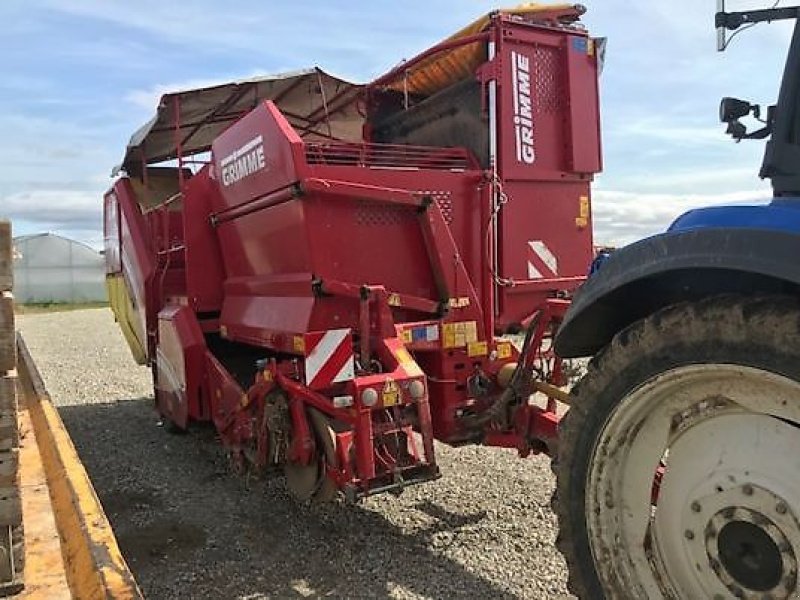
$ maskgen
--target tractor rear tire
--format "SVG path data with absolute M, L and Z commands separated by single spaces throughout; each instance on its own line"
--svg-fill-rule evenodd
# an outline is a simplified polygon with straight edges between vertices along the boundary
M 559 448 L 552 466 L 558 480 L 552 502 L 559 524 L 557 544 L 569 567 L 569 590 L 580 598 L 787 598 L 798 592 L 798 559 L 800 555 L 800 326 L 800 300 L 783 296 L 721 296 L 670 306 L 624 329 L 591 361 L 586 376 L 574 387 L 572 404 L 560 425 Z

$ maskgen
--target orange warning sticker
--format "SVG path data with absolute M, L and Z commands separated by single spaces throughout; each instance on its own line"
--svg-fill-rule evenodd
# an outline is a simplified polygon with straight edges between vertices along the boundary
M 396 382 L 392 379 L 387 379 L 382 391 L 382 402 L 383 406 L 392 406 L 398 404 L 400 391 Z

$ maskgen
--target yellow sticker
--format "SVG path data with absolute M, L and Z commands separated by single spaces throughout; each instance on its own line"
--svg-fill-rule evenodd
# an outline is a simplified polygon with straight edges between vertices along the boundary
M 455 337 L 455 323 L 444 323 L 442 326 L 443 339 L 442 342 L 444 348 L 452 348 L 456 346 Z
M 450 308 L 462 308 L 470 306 L 470 301 L 469 297 L 459 297 L 457 298 L 451 298 L 448 303 Z
M 220 336 L 224 338 L 227 337 L 227 327 L 223 325 L 221 325 L 220 328 Z
M 580 196 L 579 201 L 579 216 L 583 218 L 588 218 L 589 216 L 590 205 L 589 204 L 589 196 Z
M 512 352 L 511 343 L 507 342 L 503 342 L 498 344 L 497 345 L 496 350 L 498 359 L 506 359 L 512 357 Z
M 402 331 L 402 341 L 406 344 L 410 344 L 413 340 L 412 335 L 412 331 L 409 329 Z
M 387 379 L 382 391 L 382 402 L 383 406 L 392 406 L 397 404 L 399 399 L 399 388 L 396 382 L 392 379 Z
M 467 352 L 469 357 L 484 356 L 488 354 L 488 343 L 485 341 L 475 341 L 477 342 L 472 342 L 467 345 Z
M 588 225 L 590 212 L 589 196 L 579 196 L 579 214 L 575 220 L 576 227 L 581 228 L 586 228 Z
M 273 379 L 272 371 L 266 370 L 264 371 L 263 372 L 263 377 L 266 382 L 271 382 Z
M 590 39 L 587 40 L 587 55 L 589 56 L 593 56 L 595 51 L 595 44 L 594 40 L 590 38 Z
M 295 335 L 293 338 L 293 347 L 294 351 L 301 354 L 305 354 L 305 344 L 303 336 Z
M 477 323 L 474 321 L 469 321 L 464 323 L 465 327 L 465 344 L 471 343 L 477 341 Z
M 399 294 L 395 293 L 391 293 L 389 296 L 388 301 L 389 306 L 393 306 L 397 307 L 401 306 L 401 300 Z
M 443 335 L 443 348 L 450 348 L 463 347 L 470 343 L 477 341 L 477 323 L 474 321 L 465 321 L 467 322 L 446 323 L 442 325 Z

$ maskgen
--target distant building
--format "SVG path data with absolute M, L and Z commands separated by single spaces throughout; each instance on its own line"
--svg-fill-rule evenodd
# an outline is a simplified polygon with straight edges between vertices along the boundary
M 101 254 L 83 243 L 53 234 L 45 233 L 14 238 L 14 259 L 13 263 L 15 300 L 20 303 L 74 303 L 106 301 L 104 260 Z

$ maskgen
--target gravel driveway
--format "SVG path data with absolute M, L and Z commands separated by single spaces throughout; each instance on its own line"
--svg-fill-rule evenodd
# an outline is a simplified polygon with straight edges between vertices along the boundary
M 184 436 L 171 436 L 159 427 L 152 406 L 149 371 L 135 365 L 108 309 L 20 315 L 18 323 L 114 527 L 121 548 L 147 599 L 196 598 L 255 599 L 292 597 L 403 598 L 565 598 L 565 565 L 554 547 L 555 521 L 548 507 L 553 481 L 546 458 L 518 459 L 513 452 L 475 447 L 455 449 L 437 445 L 438 458 L 444 475 L 441 480 L 409 489 L 399 497 L 383 495 L 354 506 L 341 503 L 321 508 L 300 507 L 286 494 L 281 478 L 247 481 L 228 472 L 225 459 L 209 428 L 199 428 Z

